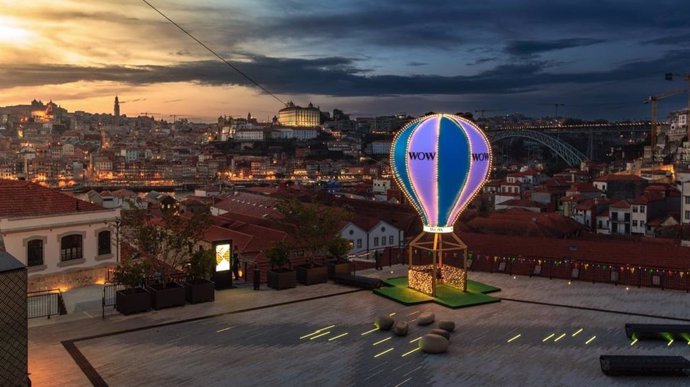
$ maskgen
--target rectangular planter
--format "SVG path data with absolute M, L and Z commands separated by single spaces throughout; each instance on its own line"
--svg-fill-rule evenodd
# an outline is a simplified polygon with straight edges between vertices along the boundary
M 314 266 L 305 265 L 296 267 L 297 281 L 301 284 L 305 285 L 309 285 L 319 283 L 323 283 L 327 282 L 328 278 L 328 268 L 325 266 Z
M 268 286 L 274 289 L 278 290 L 296 287 L 296 272 L 293 270 L 287 270 L 279 271 L 269 270 L 267 274 Z
M 193 304 L 205 302 L 214 301 L 215 297 L 215 286 L 214 282 L 206 280 L 194 280 L 190 282 L 185 282 L 185 287 L 186 299 L 189 303 Z
M 353 264 L 350 262 L 342 262 L 338 263 L 334 262 L 328 263 L 328 272 L 329 278 L 333 279 L 333 276 L 342 274 L 349 275 L 353 270 Z
M 128 289 L 120 290 L 116 292 L 116 303 L 115 308 L 121 313 L 125 315 L 148 311 L 151 307 L 151 297 L 148 291 L 142 288 L 132 288 Z
M 149 286 L 148 289 L 151 294 L 151 306 L 155 309 L 160 309 L 177 306 L 181 306 L 185 305 L 185 288 L 176 283 L 165 283 L 167 284 Z

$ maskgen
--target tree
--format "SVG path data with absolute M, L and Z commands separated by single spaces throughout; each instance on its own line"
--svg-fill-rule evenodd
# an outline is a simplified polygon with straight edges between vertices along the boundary
M 280 269 L 289 263 L 289 259 L 290 249 L 287 243 L 281 241 L 274 244 L 265 252 L 266 256 L 271 266 L 271 269 L 277 268 Z
M 123 240 L 133 246 L 140 255 L 150 258 L 153 269 L 165 275 L 181 270 L 189 261 L 195 247 L 201 239 L 204 232 L 210 224 L 210 214 L 206 212 L 197 213 L 190 216 L 184 216 L 177 213 L 163 213 L 162 218 L 154 218 L 147 210 L 130 210 L 122 213 L 122 230 Z
M 305 204 L 295 198 L 281 200 L 276 207 L 282 216 L 273 218 L 291 238 L 290 246 L 294 249 L 304 249 L 309 261 L 312 266 L 314 257 L 324 253 L 330 241 L 336 237 L 343 221 L 348 218 L 348 213 L 341 209 L 328 206 L 323 206 L 316 204 Z
M 348 240 L 339 236 L 334 237 L 328 244 L 328 253 L 334 258 L 338 260 L 342 260 L 347 253 L 351 248 L 351 242 Z

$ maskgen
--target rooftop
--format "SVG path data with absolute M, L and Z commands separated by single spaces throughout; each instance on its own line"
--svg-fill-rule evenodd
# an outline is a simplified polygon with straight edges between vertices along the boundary
M 32 183 L 24 181 L 0 180 L 0 217 L 6 218 L 30 216 L 53 215 L 104 210 L 101 206 L 77 199 L 69 195 Z

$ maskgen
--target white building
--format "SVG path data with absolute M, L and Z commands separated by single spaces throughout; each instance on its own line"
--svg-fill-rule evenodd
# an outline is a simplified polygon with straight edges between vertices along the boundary
M 348 254 L 352 256 L 370 260 L 374 259 L 372 253 L 376 251 L 382 252 L 386 247 L 399 248 L 401 240 L 404 240 L 404 232 L 384 221 L 362 216 L 358 216 L 343 227 L 340 232 L 340 236 L 350 241 L 352 247 Z
M 22 181 L 0 180 L 0 249 L 4 244 L 4 249 L 29 268 L 29 290 L 40 290 L 56 288 L 66 288 L 93 284 L 104 280 L 105 274 L 104 268 L 115 266 L 118 252 L 116 244 L 116 222 L 119 217 L 119 209 L 106 209 L 102 207 L 38 185 Z
M 265 135 L 263 129 L 256 130 L 237 130 L 234 136 L 234 140 L 239 141 L 263 141 L 265 137 L 263 136 Z

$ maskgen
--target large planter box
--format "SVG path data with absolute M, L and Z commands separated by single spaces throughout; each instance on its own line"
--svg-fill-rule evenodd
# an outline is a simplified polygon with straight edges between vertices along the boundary
M 327 282 L 328 278 L 328 268 L 322 265 L 316 266 L 303 265 L 301 266 L 297 266 L 296 269 L 297 281 L 301 284 L 308 285 Z
M 185 282 L 185 293 L 187 302 L 193 304 L 205 302 L 214 301 L 215 297 L 215 285 L 213 281 L 203 280 L 194 280 L 190 282 Z
M 332 262 L 328 264 L 328 276 L 332 279 L 336 275 L 350 275 L 353 270 L 353 264 L 350 262 Z
M 269 270 L 267 274 L 268 286 L 274 289 L 278 290 L 296 287 L 296 272 L 293 270 Z
M 116 292 L 116 301 L 115 308 L 121 313 L 125 315 L 148 311 L 151 307 L 151 296 L 148 291 L 142 288 L 132 288 L 128 289 L 120 290 Z
M 185 288 L 176 283 L 165 283 L 167 284 L 149 286 L 148 289 L 151 295 L 151 306 L 155 309 L 160 309 L 177 306 L 181 306 L 185 305 Z

